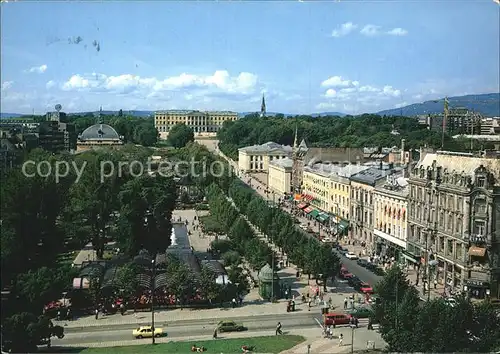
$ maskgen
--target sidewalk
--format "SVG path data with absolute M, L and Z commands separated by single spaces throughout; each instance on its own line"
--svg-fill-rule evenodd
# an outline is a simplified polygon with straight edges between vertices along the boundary
M 285 313 L 285 304 L 286 300 L 281 300 L 277 303 L 270 303 L 266 301 L 258 300 L 252 303 L 245 303 L 241 306 L 233 309 L 228 304 L 225 308 L 198 309 L 186 308 L 182 309 L 161 310 L 155 311 L 155 322 L 162 323 L 195 320 L 214 320 L 215 323 L 221 320 L 242 317 L 265 315 L 281 315 Z M 143 325 L 150 324 L 151 320 L 151 312 L 138 312 L 134 314 L 131 309 L 123 316 L 120 314 L 101 316 L 96 320 L 94 316 L 86 316 L 70 321 L 65 320 L 61 321 L 53 320 L 53 324 L 63 326 L 67 328 L 72 328 L 102 326 L 125 325 L 131 324 L 138 325 Z M 304 309 L 308 306 L 299 302 L 297 306 Z M 302 312 L 298 311 L 289 313 L 290 317 Z

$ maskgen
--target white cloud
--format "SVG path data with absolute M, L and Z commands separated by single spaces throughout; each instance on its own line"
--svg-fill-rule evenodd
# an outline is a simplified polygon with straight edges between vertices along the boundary
M 372 37 L 380 34 L 380 31 L 381 27 L 376 25 L 368 24 L 363 27 L 360 32 L 363 35 Z
M 353 83 L 353 82 L 349 80 L 345 80 L 340 76 L 333 76 L 323 81 L 321 84 L 322 87 L 348 87 L 354 84 Z M 359 82 L 355 81 L 358 85 L 359 85 Z
M 336 29 L 332 31 L 332 37 L 340 37 L 345 36 L 349 34 L 359 27 L 357 25 L 352 23 L 353 22 L 348 22 L 341 25 Z
M 368 85 L 364 85 L 359 88 L 359 92 L 378 92 L 379 90 L 378 88 Z
M 333 104 L 337 107 L 343 107 L 345 112 L 353 112 L 358 110 L 360 104 L 374 109 L 380 105 L 380 102 L 386 102 L 396 104 L 396 102 L 390 102 L 401 96 L 401 90 L 389 85 L 378 86 L 362 84 L 357 81 L 353 81 L 341 76 L 333 76 L 322 82 L 321 86 L 327 89 L 322 96 L 326 101 L 320 103 L 315 107 L 318 109 L 331 109 Z
M 331 88 L 327 90 L 324 96 L 328 98 L 335 97 L 337 95 L 337 91 Z
M 146 91 L 150 94 L 154 92 L 171 91 L 186 89 L 197 90 L 206 90 L 230 94 L 250 94 L 255 92 L 258 88 L 258 79 L 257 75 L 246 72 L 242 72 L 236 76 L 231 76 L 227 70 L 219 70 L 210 75 L 199 75 L 184 73 L 177 76 L 167 77 L 163 79 L 152 77 L 142 77 L 130 74 L 124 74 L 116 76 L 108 76 L 104 74 L 78 75 L 74 75 L 62 85 L 62 89 L 66 91 L 80 90 L 91 91 L 109 91 L 119 93 L 130 93 L 142 90 Z
M 337 104 L 328 102 L 323 102 L 316 105 L 316 108 L 322 110 L 336 108 L 337 106 Z
M 49 89 L 53 88 L 54 87 L 57 85 L 55 81 L 51 80 L 46 83 L 46 88 Z
M 34 67 L 32 67 L 26 71 L 29 73 L 39 73 L 39 74 L 43 73 L 47 70 L 48 66 L 45 64 L 42 65 Z
M 380 93 L 387 96 L 398 97 L 401 95 L 401 91 L 397 89 L 395 89 L 391 86 L 386 85 L 385 87 L 384 85 L 382 92 Z
M 4 91 L 5 91 L 11 88 L 14 82 L 12 81 L 4 81 L 1 86 L 1 90 Z
M 400 27 L 396 28 L 393 28 L 393 29 L 386 32 L 386 34 L 394 36 L 404 36 L 408 34 L 408 31 L 402 28 L 398 28 Z

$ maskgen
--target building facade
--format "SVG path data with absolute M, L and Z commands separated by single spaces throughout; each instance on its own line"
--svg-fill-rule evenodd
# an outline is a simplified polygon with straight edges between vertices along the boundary
M 268 185 L 271 190 L 275 193 L 282 195 L 292 192 L 292 183 L 291 178 L 292 174 L 293 160 L 287 157 L 286 158 L 273 160 L 269 162 L 268 177 Z
M 404 258 L 404 253 L 406 249 L 407 233 L 407 199 L 409 192 L 407 179 L 395 175 L 387 176 L 385 183 L 375 188 L 374 193 L 374 211 L 375 217 L 374 230 L 376 253 L 382 255 L 393 257 L 397 260 Z
M 373 236 L 374 224 L 374 199 L 375 187 L 384 182 L 387 176 L 393 172 L 392 166 L 388 165 L 386 169 L 372 167 L 355 174 L 350 177 L 351 185 L 351 196 L 350 200 L 351 208 L 351 233 L 357 240 L 371 244 L 375 241 Z
M 238 166 L 240 171 L 249 172 L 268 172 L 270 162 L 274 160 L 288 158 L 292 158 L 292 147 L 281 145 L 273 142 L 269 142 L 261 145 L 256 145 L 240 148 L 238 152 Z
M 166 139 L 171 128 L 178 124 L 184 124 L 191 128 L 195 135 L 211 135 L 215 136 L 218 130 L 220 130 L 226 121 L 236 121 L 239 115 L 235 112 L 227 111 L 207 111 L 185 110 L 168 110 L 155 112 L 154 120 L 161 139 Z
M 408 205 L 409 212 L 408 251 L 420 259 L 422 278 L 428 281 L 436 280 L 450 289 L 467 292 L 469 296 L 480 298 L 490 297 L 500 298 L 500 249 L 498 233 L 500 229 L 500 156 L 479 157 L 469 154 L 445 152 L 439 152 L 434 154 L 426 154 L 413 169 L 409 181 L 410 194 Z

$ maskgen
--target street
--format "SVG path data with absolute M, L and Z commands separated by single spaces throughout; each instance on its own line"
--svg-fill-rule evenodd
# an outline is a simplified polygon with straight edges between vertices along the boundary
M 361 280 L 368 283 L 373 286 L 380 280 L 383 278 L 375 274 L 369 270 L 365 268 L 358 265 L 355 260 L 351 260 L 343 256 L 336 250 L 335 251 L 339 257 L 342 263 L 351 273 L 355 275 Z
M 57 345 L 74 346 L 79 345 L 84 346 L 93 343 L 102 343 L 133 340 L 132 331 L 139 326 L 130 324 L 122 324 L 124 325 L 70 328 L 65 329 L 65 336 L 62 340 L 52 339 L 53 345 Z M 235 319 L 235 322 L 240 323 L 247 327 L 249 333 L 254 332 L 269 331 L 269 334 L 273 334 L 278 321 L 281 322 L 285 330 L 292 329 L 297 330 L 319 326 L 314 318 L 317 318 L 319 309 L 314 309 L 314 311 L 291 315 L 286 313 L 279 315 L 249 316 Z M 194 336 L 211 336 L 217 323 L 220 319 L 212 319 L 196 320 L 158 323 L 157 327 L 162 328 L 167 338 L 180 338 Z M 224 337 L 232 334 L 224 333 Z

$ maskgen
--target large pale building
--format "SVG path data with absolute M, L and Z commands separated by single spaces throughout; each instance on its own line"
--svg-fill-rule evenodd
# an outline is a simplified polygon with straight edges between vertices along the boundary
M 403 176 L 389 175 L 384 184 L 375 187 L 374 196 L 374 209 L 375 217 L 374 230 L 376 253 L 390 257 L 394 257 L 397 260 L 401 260 L 405 255 L 407 236 L 407 198 L 409 193 L 408 182 Z
M 256 145 L 240 148 L 238 152 L 238 166 L 240 171 L 249 172 L 268 172 L 270 162 L 274 160 L 287 158 L 291 158 L 292 154 L 292 147 L 278 144 L 273 142 L 268 142 L 261 145 Z
M 500 234 L 500 156 L 474 156 L 470 154 L 443 152 L 425 154 L 413 170 L 409 180 L 410 193 L 408 205 L 409 211 L 408 249 L 420 262 L 423 277 L 432 281 L 436 279 L 441 283 L 454 290 L 467 292 L 470 296 L 478 298 L 492 297 L 500 298 L 500 251 L 499 246 Z
M 239 115 L 235 112 L 227 111 L 208 111 L 186 110 L 167 110 L 165 111 L 159 111 L 155 112 L 155 125 L 160 135 L 160 139 L 166 139 L 171 128 L 177 124 L 184 124 L 193 129 L 193 132 L 197 135 L 215 136 L 218 130 L 220 130 L 226 121 L 236 121 Z
M 278 194 L 283 195 L 286 193 L 291 193 L 292 191 L 291 175 L 292 175 L 293 160 L 287 157 L 282 159 L 277 159 L 270 161 L 268 171 L 268 185 L 271 190 L 272 191 Z
M 351 214 L 350 212 L 352 234 L 356 239 L 370 243 L 374 242 L 373 234 L 374 226 L 374 195 L 376 187 L 385 181 L 387 175 L 389 175 L 394 171 L 391 165 L 381 165 L 379 168 L 372 167 L 355 174 L 350 177 L 351 185 L 351 196 L 350 200 L 351 204 Z
M 369 166 L 357 165 L 349 165 L 345 166 L 339 165 L 319 163 L 311 166 L 305 166 L 303 169 L 303 185 L 302 190 L 306 200 L 315 208 L 332 216 L 331 221 L 339 226 L 346 231 L 349 224 L 350 196 L 350 182 L 349 177 L 353 175 L 369 168 Z

